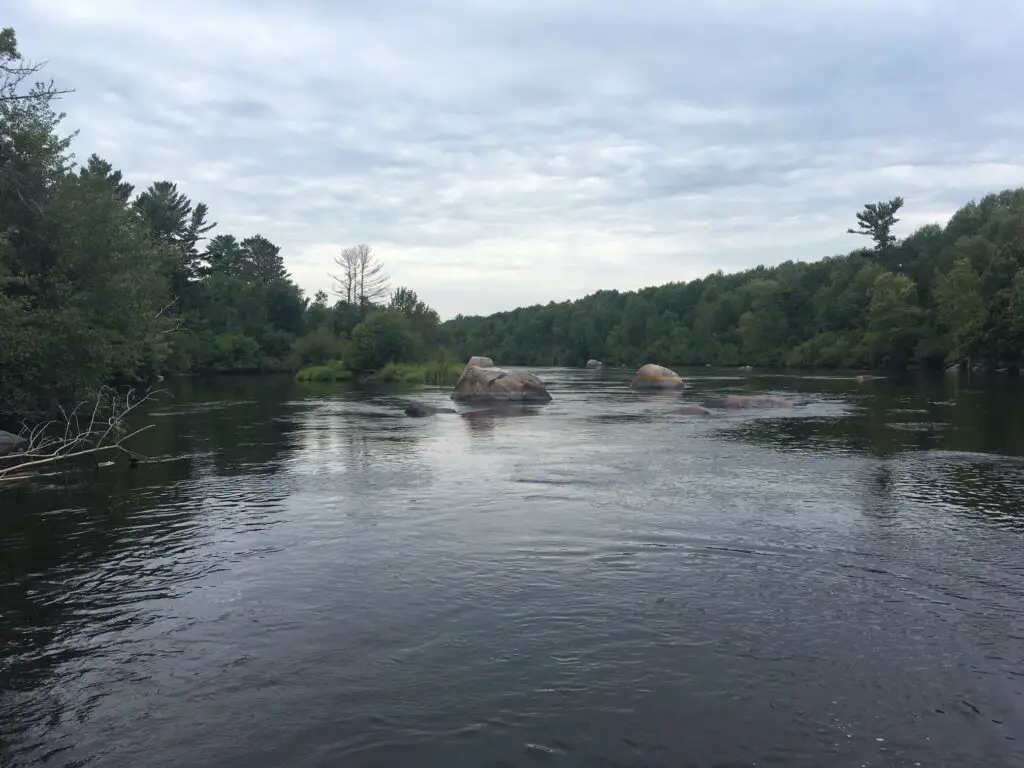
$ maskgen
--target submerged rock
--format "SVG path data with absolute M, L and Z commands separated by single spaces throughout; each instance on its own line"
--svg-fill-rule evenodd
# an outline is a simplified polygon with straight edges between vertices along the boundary
M 594 359 L 589 359 L 586 363 L 585 368 L 590 369 L 600 369 L 603 367 L 603 363 L 601 361 Z
M 678 415 L 689 415 L 710 416 L 711 412 L 702 406 L 694 404 L 685 404 L 673 411 Z
M 10 432 L 0 430 L 0 456 L 6 455 L 14 452 L 22 448 L 28 444 L 25 438 Z
M 701 404 L 707 408 L 737 409 L 748 408 L 785 408 L 794 407 L 794 403 L 788 400 L 771 396 L 755 395 L 726 395 L 721 397 L 709 398 Z
M 474 365 L 470 360 L 456 384 L 449 398 L 459 402 L 550 402 L 552 398 L 543 381 L 534 374 L 528 372 L 510 371 L 499 368 Z
M 630 386 L 635 390 L 681 389 L 684 385 L 682 377 L 671 369 L 655 364 L 645 364 L 638 370 L 633 379 Z
M 408 405 L 404 411 L 405 415 L 412 417 L 425 417 L 434 415 L 440 413 L 456 413 L 455 408 L 445 407 L 437 407 L 425 403 L 413 402 Z

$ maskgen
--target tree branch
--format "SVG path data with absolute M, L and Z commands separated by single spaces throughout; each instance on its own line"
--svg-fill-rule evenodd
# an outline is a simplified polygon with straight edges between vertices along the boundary
M 173 326 L 160 331 L 161 334 L 175 333 L 181 329 L 184 324 L 184 320 L 180 315 L 179 317 L 172 318 L 174 322 Z M 180 297 L 176 297 L 158 311 L 154 317 L 154 320 L 159 319 L 173 306 L 178 302 Z
M 0 482 L 20 478 L 26 470 L 54 464 L 66 460 L 113 450 L 120 451 L 136 458 L 141 455 L 125 447 L 123 443 L 154 426 L 150 424 L 126 433 L 125 420 L 138 408 L 166 390 L 149 390 L 136 398 L 134 388 L 121 396 L 105 388 L 97 394 L 84 424 L 78 413 L 88 406 L 88 402 L 79 403 L 69 414 L 61 410 L 63 421 L 50 421 L 24 428 L 20 434 L 26 441 L 25 447 L 16 453 L 0 457 Z M 3 466 L 10 461 L 11 466 Z

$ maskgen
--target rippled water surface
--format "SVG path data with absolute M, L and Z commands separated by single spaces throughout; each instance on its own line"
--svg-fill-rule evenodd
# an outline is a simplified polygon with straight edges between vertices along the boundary
M 543 407 L 409 419 L 400 412 L 406 397 L 446 403 L 443 390 L 412 393 L 301 387 L 283 378 L 182 379 L 145 417 L 155 425 L 135 445 L 152 459 L 133 470 L 124 465 L 0 491 L 0 765 L 105 766 L 1013 766 L 1024 763 L 1024 389 L 1015 379 L 955 377 L 884 379 L 858 385 L 848 377 L 779 377 L 695 372 L 683 396 L 630 394 L 627 371 L 538 370 L 550 382 L 554 401 Z M 699 417 L 672 411 L 711 392 L 779 393 L 812 401 L 804 407 Z

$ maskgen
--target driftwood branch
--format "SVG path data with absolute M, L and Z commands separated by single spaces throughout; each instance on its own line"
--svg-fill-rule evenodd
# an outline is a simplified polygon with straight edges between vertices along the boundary
M 126 447 L 124 443 L 153 426 L 148 425 L 129 431 L 126 425 L 127 418 L 142 405 L 165 391 L 148 389 L 139 396 L 133 388 L 122 394 L 104 387 L 93 401 L 80 403 L 69 412 L 61 409 L 61 418 L 34 425 L 25 425 L 19 435 L 25 441 L 17 452 L 0 457 L 0 483 L 23 476 L 25 472 L 75 458 L 94 455 L 115 450 L 138 459 L 138 454 Z
M 176 296 L 162 308 L 158 311 L 154 318 L 159 318 L 173 306 L 178 302 L 178 298 Z

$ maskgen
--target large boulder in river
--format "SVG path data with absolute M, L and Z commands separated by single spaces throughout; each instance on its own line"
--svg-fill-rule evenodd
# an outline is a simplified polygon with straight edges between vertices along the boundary
M 472 356 L 467 363 L 467 366 L 475 366 L 487 368 L 491 368 L 495 367 L 493 360 L 491 358 L 482 356 Z
M 547 402 L 553 400 L 543 381 L 533 373 L 522 371 L 510 371 L 499 368 L 467 364 L 455 387 L 449 398 L 459 402 Z
M 589 359 L 586 363 L 585 368 L 590 369 L 600 369 L 603 367 L 603 363 L 601 361 L 594 359 Z
M 682 377 L 671 369 L 655 364 L 644 364 L 637 372 L 631 382 L 631 387 L 635 390 L 651 390 L 680 389 L 684 386 Z

